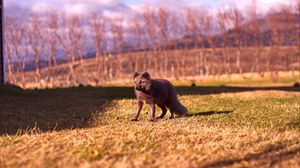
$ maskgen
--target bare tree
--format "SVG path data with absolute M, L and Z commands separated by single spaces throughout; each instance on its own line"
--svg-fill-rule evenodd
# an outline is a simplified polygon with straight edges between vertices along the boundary
M 84 28 L 83 24 L 84 25 L 83 21 L 87 19 L 83 16 L 74 14 L 74 15 L 71 16 L 70 23 L 71 29 L 74 37 L 73 41 L 74 39 L 73 43 L 75 47 L 75 52 L 77 56 L 80 60 L 81 65 L 82 64 L 84 59 L 86 50 L 88 50 L 90 49 L 88 41 L 88 36 L 87 38 Z M 80 66 L 82 67 L 86 73 L 86 70 L 84 66 Z
M 222 40 L 221 41 L 221 45 L 223 56 L 223 65 L 224 71 L 230 79 L 232 71 L 231 68 L 231 59 L 228 48 L 229 47 L 228 42 L 228 36 L 227 32 L 228 28 L 228 24 L 229 18 L 228 19 L 229 13 L 229 11 L 225 9 L 218 9 L 217 17 L 217 21 L 218 25 Z
M 170 29 L 169 25 L 170 19 L 170 15 L 171 15 L 167 9 L 161 7 L 158 12 L 159 22 L 159 30 L 161 37 L 161 44 L 163 48 L 162 47 L 161 55 L 163 59 L 161 69 L 161 74 L 163 74 L 166 76 L 168 76 L 168 65 L 169 61 L 168 56 L 169 58 L 168 46 L 170 35 Z
M 45 42 L 44 44 L 45 39 L 44 35 L 42 26 L 42 22 L 39 17 L 36 13 L 32 13 L 30 18 L 28 30 L 29 44 L 33 53 L 35 65 L 35 83 L 40 85 L 41 87 L 41 75 L 40 68 L 41 70 L 40 63 L 42 55 L 45 53 Z
M 26 59 L 28 55 L 28 44 L 27 31 L 23 24 L 17 24 L 15 25 L 14 26 L 14 30 L 12 34 L 12 45 L 13 55 L 15 55 L 17 59 L 17 71 L 18 73 L 21 77 L 21 86 L 24 88 L 26 84 L 24 71 L 26 62 Z
M 210 12 L 204 9 L 203 8 L 201 20 L 202 25 L 202 29 L 206 40 L 207 40 L 208 45 L 211 49 L 211 53 L 210 57 L 206 56 L 204 58 L 205 71 L 206 75 L 209 75 L 211 73 L 215 76 L 217 72 L 218 62 L 219 61 L 216 55 L 216 48 L 215 43 L 213 37 L 214 30 L 213 17 Z
M 257 1 L 256 0 L 252 0 L 251 6 L 249 8 L 248 15 L 250 22 L 250 24 L 248 28 L 249 31 L 253 37 L 253 39 L 249 39 L 252 41 L 251 46 L 252 44 L 252 49 L 254 49 L 254 53 L 253 51 L 254 57 L 254 61 L 252 62 L 252 66 L 250 71 L 253 76 L 253 72 L 257 72 L 258 71 L 263 76 L 262 66 L 260 58 L 262 48 L 261 39 L 261 32 L 259 24 L 259 19 L 258 12 Z
M 91 31 L 93 35 L 93 40 L 95 41 L 96 57 L 97 66 L 96 81 L 97 85 L 103 78 L 105 81 L 105 76 L 107 76 L 106 68 L 107 70 L 105 59 L 103 58 L 104 56 L 103 48 L 102 46 L 105 36 L 105 24 L 104 17 L 101 15 L 95 12 L 93 12 L 90 17 L 90 25 Z
M 57 61 L 58 43 L 57 35 L 59 28 L 58 24 L 58 20 L 57 11 L 51 9 L 47 11 L 46 22 L 46 32 L 47 40 L 45 41 L 48 49 L 49 50 L 47 53 L 48 57 L 47 58 L 48 65 L 47 66 L 47 71 L 46 80 L 48 86 L 48 83 L 52 83 L 53 86 L 53 80 L 54 74 L 52 74 L 52 70 L 57 67 Z
M 136 49 L 142 53 L 141 55 L 137 54 L 134 54 L 135 56 L 134 71 L 137 72 L 141 70 L 143 71 L 147 71 L 148 67 L 147 66 L 148 59 L 147 61 L 147 55 L 146 44 L 145 29 L 144 31 L 142 20 L 136 18 L 136 20 L 131 23 L 133 23 L 132 28 L 132 32 L 133 36 L 136 41 L 136 43 L 134 44 Z M 140 61 L 140 56 L 142 56 L 142 61 Z M 140 65 L 141 64 L 143 65 Z
M 76 31 L 77 21 L 78 21 L 76 17 L 77 16 L 73 16 L 71 21 L 69 23 L 68 21 L 69 17 L 64 14 L 61 14 L 61 26 L 59 31 L 57 32 L 56 36 L 60 45 L 60 46 L 67 54 L 67 58 L 69 70 L 69 72 L 67 76 L 67 84 L 68 86 L 79 83 L 75 70 L 76 52 L 75 54 L 76 42 L 77 38 L 74 33 Z
M 244 21 L 244 17 L 241 12 L 237 7 L 232 7 L 234 8 L 230 9 L 230 20 L 232 24 L 234 32 L 233 33 L 233 38 L 235 42 L 235 46 L 237 47 L 236 54 L 236 67 L 240 75 L 244 72 L 243 71 L 241 65 L 241 53 L 242 41 L 241 37 L 242 29 L 242 25 Z
M 4 39 L 5 41 L 4 43 L 5 55 L 7 59 L 7 69 L 8 73 L 7 78 L 9 83 L 14 84 L 16 84 L 16 78 L 13 72 L 14 72 L 13 55 L 12 47 L 13 31 L 14 26 L 16 25 L 13 20 L 15 20 L 14 19 L 10 17 L 6 17 L 4 21 L 5 21 Z
M 122 80 L 124 76 L 123 75 L 124 71 L 123 66 L 123 61 L 122 54 L 124 47 L 123 48 L 124 42 L 124 28 L 121 21 L 120 22 L 116 22 L 112 23 L 111 28 L 112 33 L 113 37 L 114 51 L 116 55 L 115 54 L 115 58 L 117 63 L 116 72 L 116 76 L 117 74 Z
M 281 34 L 278 22 L 278 15 L 276 15 L 277 11 L 273 9 L 268 14 L 268 22 L 270 23 L 271 27 L 271 34 L 270 45 L 271 51 L 267 54 L 269 55 L 267 61 L 267 70 L 271 73 L 271 77 L 273 78 L 277 78 L 278 74 L 276 63 L 276 57 L 279 57 L 281 51 Z
M 195 68 L 194 66 L 195 72 L 194 74 L 197 75 L 202 74 L 202 70 L 201 62 L 203 63 L 203 40 L 201 36 L 200 35 L 201 31 L 201 27 L 199 26 L 203 23 L 200 23 L 204 20 L 200 19 L 203 15 L 201 9 L 191 8 L 186 8 L 186 18 L 187 22 L 186 27 L 187 32 L 189 35 L 192 41 L 189 41 L 193 43 L 194 43 L 193 49 L 195 50 L 198 49 L 199 45 L 201 45 L 201 49 L 200 51 L 196 53 L 195 58 L 196 58 L 195 63 Z M 196 41 L 194 42 L 194 37 Z
M 50 48 L 50 57 L 48 66 L 52 67 L 50 66 L 54 65 L 56 68 L 57 64 L 57 60 L 56 58 L 57 52 L 57 45 L 58 41 L 57 40 L 56 35 L 58 32 L 58 20 L 57 11 L 53 10 L 49 10 L 47 16 L 46 20 L 47 24 L 47 26 L 48 40 L 47 40 L 49 48 Z
M 296 18 L 298 18 L 294 16 L 292 12 L 292 7 L 287 5 L 280 5 L 280 12 L 283 16 L 284 21 L 285 19 L 285 25 L 284 23 L 283 27 L 280 27 L 281 31 L 283 30 L 287 30 L 282 33 L 281 34 L 281 39 L 280 37 L 281 42 L 280 42 L 282 46 L 288 45 L 292 45 L 294 36 L 294 33 L 297 27 L 297 22 Z M 292 56 L 290 52 L 283 54 L 283 61 L 285 68 L 284 66 L 284 70 L 288 71 L 292 70 L 290 66 L 292 61 Z M 292 72 L 294 72 L 293 70 Z
M 181 36 L 184 32 L 184 24 L 180 24 L 183 23 L 183 19 L 181 13 L 181 11 L 178 16 L 174 14 L 172 15 L 171 22 L 171 34 L 172 43 L 170 44 L 174 44 L 171 46 L 172 52 L 172 56 L 173 54 L 171 65 L 171 74 L 172 78 L 178 79 L 180 74 L 177 72 L 180 72 L 181 67 L 180 64 L 180 60 L 182 60 L 184 56 L 185 57 L 182 53 L 182 49 L 180 47 L 180 43 L 181 41 L 179 40 Z
M 157 72 L 160 72 L 159 62 L 158 51 L 158 44 L 159 46 L 158 39 L 156 19 L 156 12 L 148 9 L 143 13 L 143 17 L 147 33 L 148 36 L 151 42 L 152 48 L 151 46 L 153 61 L 154 59 L 154 76 L 157 75 Z
M 297 43 L 298 53 L 300 53 L 300 26 L 298 21 L 298 25 L 296 29 L 297 29 Z M 299 19 L 300 15 L 300 1 L 298 0 L 294 0 L 296 1 L 295 4 L 296 4 L 295 6 L 295 10 L 298 17 Z M 298 80 L 300 80 L 300 54 L 298 54 L 298 68 L 299 76 Z M 296 21 L 297 23 L 297 20 Z

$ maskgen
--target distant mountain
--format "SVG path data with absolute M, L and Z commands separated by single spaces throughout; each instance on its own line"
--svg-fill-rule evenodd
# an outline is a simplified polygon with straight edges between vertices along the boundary
M 21 23 L 25 21 L 24 18 L 28 18 L 30 15 L 32 11 L 29 8 L 21 6 L 17 4 L 13 4 L 9 5 L 4 4 L 4 15 L 5 17 L 9 17 L 13 18 L 17 20 L 17 22 Z
M 259 32 L 257 32 L 257 39 L 255 37 L 251 32 L 249 28 L 255 22 L 253 21 L 248 22 L 241 27 L 240 30 L 235 29 L 231 29 L 223 33 L 218 33 L 214 35 L 209 39 L 204 35 L 200 34 L 198 35 L 186 35 L 181 39 L 175 39 L 166 44 L 161 45 L 161 48 L 166 48 L 170 49 L 187 47 L 188 48 L 198 48 L 203 47 L 207 48 L 212 47 L 212 41 L 215 47 L 222 47 L 225 42 L 228 47 L 235 47 L 238 45 L 235 40 L 236 36 L 240 37 L 243 46 L 253 46 L 256 39 L 259 40 L 261 45 L 265 46 L 269 46 L 273 43 L 272 34 L 272 25 L 275 25 L 278 33 L 280 34 L 280 40 L 282 45 L 296 45 L 297 41 L 297 26 L 300 30 L 300 16 L 296 14 L 293 14 L 287 19 L 283 13 L 273 13 L 275 14 L 268 15 L 258 20 L 257 24 L 259 28 Z M 295 24 L 294 28 L 289 28 L 291 27 L 287 26 L 292 24 Z M 270 23 L 270 18 L 274 19 L 273 20 L 273 24 Z M 197 40 L 197 38 L 201 40 L 200 44 Z M 224 42 L 224 35 L 226 38 Z

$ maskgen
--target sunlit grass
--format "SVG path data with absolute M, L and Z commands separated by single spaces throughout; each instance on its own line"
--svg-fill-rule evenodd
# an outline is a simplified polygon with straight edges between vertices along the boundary
M 210 91 L 210 87 L 204 88 L 181 87 L 177 88 L 180 100 L 189 110 L 189 116 L 170 120 L 167 115 L 165 119 L 154 122 L 149 122 L 149 106 L 143 109 L 140 121 L 136 122 L 130 122 L 134 115 L 136 103 L 131 87 L 106 87 L 104 88 L 78 88 L 32 91 L 9 90 L 0 95 L 1 110 L 0 114 L 2 126 L 0 140 L 0 167 L 225 167 L 268 167 L 272 166 L 287 167 L 300 167 L 300 94 L 299 90 L 282 91 L 276 90 L 262 90 L 226 93 L 222 93 L 224 88 L 213 88 L 220 94 L 197 94 L 200 88 Z M 23 130 L 15 134 L 16 129 L 22 126 Z M 157 116 L 161 110 L 157 108 Z

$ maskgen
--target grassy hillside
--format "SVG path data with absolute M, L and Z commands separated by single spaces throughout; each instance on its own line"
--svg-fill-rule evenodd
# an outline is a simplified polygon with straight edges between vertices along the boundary
M 179 98 L 189 111 L 189 116 L 170 120 L 168 118 L 154 122 L 148 121 L 148 107 L 144 108 L 139 122 L 130 122 L 134 115 L 135 103 L 132 87 L 72 88 L 66 89 L 42 90 L 23 90 L 5 87 L 0 88 L 0 167 L 123 167 L 250 167 L 300 167 L 300 89 L 287 86 L 273 86 L 269 85 L 265 87 L 239 86 L 203 86 L 193 87 L 181 86 L 176 88 L 179 94 Z M 157 116 L 161 112 L 158 108 Z
M 260 48 L 259 53 L 259 61 L 255 63 L 253 54 L 256 50 L 252 47 L 245 47 L 241 49 L 241 65 L 244 75 L 242 76 L 238 74 L 238 70 L 236 66 L 236 58 L 237 48 L 218 48 L 214 50 L 209 48 L 205 49 L 174 50 L 156 53 L 152 51 L 136 52 L 131 52 L 114 55 L 107 55 L 96 58 L 85 59 L 81 61 L 79 60 L 71 64 L 64 63 L 56 67 L 44 68 L 41 71 L 41 78 L 36 83 L 34 71 L 26 72 L 24 78 L 24 87 L 22 81 L 22 75 L 19 73 L 15 73 L 16 79 L 16 84 L 25 88 L 47 88 L 78 86 L 79 84 L 88 85 L 105 85 L 131 83 L 132 74 L 136 71 L 143 71 L 147 70 L 154 78 L 167 78 L 173 81 L 189 81 L 194 80 L 211 81 L 242 80 L 246 79 L 253 80 L 268 80 L 270 79 L 283 81 L 279 78 L 290 77 L 299 77 L 299 63 L 298 59 L 299 51 L 297 47 L 293 47 L 281 46 L 280 52 L 273 48 L 267 47 Z M 74 68 L 75 81 L 67 81 L 70 74 L 70 65 Z M 258 70 L 252 69 L 254 64 L 258 64 Z M 252 71 L 260 71 L 260 73 L 248 73 Z M 209 74 L 204 75 L 209 68 Z M 270 67 L 266 66 L 269 60 Z M 231 77 L 226 74 L 227 70 Z

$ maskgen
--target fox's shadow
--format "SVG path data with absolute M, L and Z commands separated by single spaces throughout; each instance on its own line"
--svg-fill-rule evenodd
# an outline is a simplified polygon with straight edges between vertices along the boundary
M 200 112 L 187 114 L 185 117 L 189 117 L 200 116 L 207 116 L 214 115 L 229 114 L 233 112 L 233 111 L 228 110 L 226 111 L 210 111 Z

